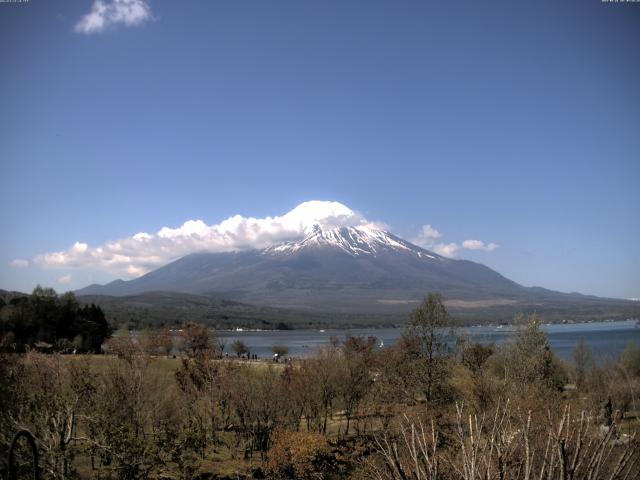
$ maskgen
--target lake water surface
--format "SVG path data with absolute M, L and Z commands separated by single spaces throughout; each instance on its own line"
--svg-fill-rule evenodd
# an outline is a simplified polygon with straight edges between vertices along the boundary
M 218 332 L 227 345 L 226 350 L 230 352 L 230 344 L 238 338 L 250 348 L 251 352 L 263 358 L 272 356 L 271 348 L 275 345 L 283 345 L 289 348 L 289 356 L 300 357 L 312 355 L 316 348 L 329 345 L 332 337 L 337 337 L 342 341 L 348 333 L 355 336 L 374 336 L 385 346 L 390 346 L 399 338 L 403 330 L 402 328 L 359 328 L 350 330 L 336 329 L 314 330 L 262 331 L 226 331 Z M 617 356 L 625 347 L 629 341 L 633 340 L 640 345 L 640 329 L 635 320 L 614 322 L 597 322 L 587 323 L 542 325 L 543 330 L 547 333 L 550 347 L 561 358 L 569 361 L 572 357 L 572 349 L 582 338 L 591 347 L 596 360 L 602 361 Z M 460 328 L 459 333 L 467 332 L 472 339 L 479 342 L 501 344 L 513 338 L 517 330 L 515 326 L 477 326 Z

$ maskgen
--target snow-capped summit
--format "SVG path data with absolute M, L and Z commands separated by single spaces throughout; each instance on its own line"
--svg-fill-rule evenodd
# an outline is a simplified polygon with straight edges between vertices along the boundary
M 435 256 L 385 231 L 376 229 L 369 226 L 357 226 L 330 228 L 324 227 L 319 224 L 315 224 L 306 228 L 304 238 L 298 241 L 285 242 L 268 248 L 264 250 L 264 254 L 289 254 L 308 249 L 327 247 L 334 248 L 355 256 L 364 255 L 371 255 L 376 256 L 383 251 L 402 251 L 406 253 L 413 253 L 419 257 L 437 258 Z
M 267 247 L 214 253 L 204 252 L 190 254 L 131 281 L 117 281 L 103 286 L 93 285 L 79 291 L 77 295 L 98 295 L 129 296 L 154 292 L 178 292 L 200 296 L 184 302 L 202 308 L 202 295 L 256 306 L 292 310 L 295 319 L 314 312 L 346 320 L 342 314 L 405 315 L 418 304 L 427 292 L 439 292 L 466 316 L 472 308 L 493 320 L 512 318 L 516 311 L 530 311 L 555 305 L 564 313 L 570 303 L 580 307 L 595 305 L 610 307 L 609 300 L 522 286 L 483 265 L 466 260 L 445 258 L 406 241 L 369 223 L 352 223 L 357 220 L 339 205 L 311 204 L 305 206 L 293 216 L 292 222 L 309 221 L 304 213 L 313 212 L 316 217 L 324 217 L 334 209 L 345 214 L 344 222 L 320 221 L 306 224 L 301 236 L 288 237 L 295 240 Z M 616 307 L 627 316 L 637 315 L 638 309 L 636 302 L 626 302 Z M 167 301 L 157 296 L 152 297 L 158 305 L 173 302 L 170 294 Z M 240 305 L 239 318 L 247 318 L 247 306 Z M 208 309 L 206 319 L 214 318 Z
M 305 230 L 317 224 L 336 227 L 349 225 L 363 222 L 361 216 L 342 203 L 331 201 L 326 201 L 312 200 L 300 204 L 286 214 L 280 219 L 282 224 L 286 225 L 291 229 L 302 226 Z
M 402 239 L 338 202 L 312 201 L 301 204 L 284 216 L 262 219 L 231 218 L 217 226 L 209 227 L 199 222 L 187 223 L 178 231 L 161 232 L 163 240 L 176 237 L 181 242 L 192 242 L 204 249 L 217 242 L 229 247 L 229 251 L 191 253 L 131 281 L 116 281 L 106 285 L 92 285 L 76 292 L 80 295 L 134 296 L 148 293 L 156 305 L 174 305 L 174 292 L 199 296 L 184 301 L 186 306 L 193 306 L 208 321 L 216 321 L 218 313 L 212 314 L 201 297 L 238 302 L 238 318 L 247 319 L 247 313 L 261 310 L 248 310 L 249 306 L 291 309 L 291 316 L 275 317 L 267 310 L 270 319 L 301 318 L 314 312 L 333 321 L 347 321 L 351 314 L 406 316 L 422 299 L 427 292 L 440 292 L 463 316 L 473 309 L 492 321 L 510 319 L 517 311 L 531 311 L 557 304 L 561 315 L 572 304 L 587 312 L 586 306 L 595 305 L 607 312 L 626 312 L 627 317 L 637 315 L 637 303 L 611 304 L 607 300 L 519 285 L 486 266 L 466 260 L 443 257 Z M 146 244 L 152 240 L 150 235 L 138 234 L 134 241 Z M 167 297 L 158 296 L 156 292 L 170 292 Z M 249 248 L 230 248 L 241 243 Z

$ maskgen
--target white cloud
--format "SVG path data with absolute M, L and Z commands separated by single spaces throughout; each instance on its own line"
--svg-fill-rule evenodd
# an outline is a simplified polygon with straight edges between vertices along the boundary
M 450 243 L 446 244 L 444 243 L 440 243 L 433 246 L 433 251 L 438 254 L 447 257 L 455 257 L 460 247 L 457 243 Z
M 101 0 L 96 0 L 93 5 L 91 11 L 82 17 L 75 26 L 75 31 L 79 33 L 89 34 L 98 33 L 115 24 L 123 24 L 127 26 L 134 26 L 139 25 L 152 18 L 150 7 L 145 0 L 111 0 L 110 2 Z
M 487 252 L 491 252 L 499 247 L 497 244 L 493 243 L 486 244 L 479 240 L 465 240 L 462 244 L 463 248 L 471 250 L 481 250 Z
M 30 262 L 27 260 L 18 258 L 18 259 L 11 260 L 8 264 L 10 266 L 14 268 L 20 268 L 18 269 L 26 268 L 29 266 Z
M 425 247 L 432 247 L 438 238 L 442 237 L 441 233 L 429 224 L 423 226 L 417 236 L 413 239 L 413 243 Z
M 472 250 L 478 250 L 487 252 L 491 252 L 499 247 L 496 243 L 491 243 L 486 244 L 481 240 L 464 240 L 462 244 L 454 243 L 446 243 L 439 241 L 443 236 L 442 233 L 431 226 L 429 223 L 423 226 L 418 234 L 412 241 L 416 244 L 433 251 L 441 255 L 448 257 L 455 257 L 461 248 Z
M 64 285 L 71 283 L 72 279 L 72 276 L 69 274 L 63 276 L 58 278 L 58 283 L 62 284 L 66 284 Z
M 79 241 L 67 250 L 45 253 L 35 257 L 34 261 L 41 265 L 60 268 L 83 267 L 95 268 L 130 278 L 136 277 L 176 259 L 193 252 L 202 251 L 216 252 L 265 247 L 277 242 L 299 238 L 304 234 L 304 229 L 317 223 L 329 227 L 354 226 L 370 226 L 374 228 L 386 228 L 383 224 L 368 221 L 360 214 L 337 202 L 312 201 L 301 204 L 283 216 L 256 218 L 236 215 L 214 225 L 208 225 L 201 220 L 190 220 L 176 228 L 164 227 L 154 234 L 139 232 L 129 237 L 112 241 L 93 247 Z

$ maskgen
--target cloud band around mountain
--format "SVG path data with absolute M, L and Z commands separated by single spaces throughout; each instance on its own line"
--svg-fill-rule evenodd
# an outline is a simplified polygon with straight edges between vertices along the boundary
M 222 252 L 264 247 L 280 242 L 299 239 L 304 235 L 305 229 L 317 224 L 327 227 L 367 226 L 378 229 L 387 229 L 386 225 L 368 220 L 362 215 L 337 202 L 321 201 L 309 201 L 301 204 L 289 212 L 281 216 L 258 218 L 235 215 L 217 224 L 209 225 L 201 220 L 188 220 L 178 228 L 163 227 L 155 233 L 140 232 L 128 237 L 94 246 L 79 241 L 66 250 L 44 253 L 32 259 L 38 265 L 57 268 L 93 268 L 127 278 L 134 278 L 191 253 L 203 251 L 212 252 Z M 478 240 L 466 240 L 461 244 L 440 242 L 443 235 L 430 225 L 425 225 L 413 242 L 444 256 L 455 257 L 461 249 L 491 251 L 498 247 L 495 243 L 486 244 Z
M 131 278 L 139 276 L 149 271 L 190 253 L 201 251 L 218 252 L 265 247 L 274 243 L 300 238 L 304 233 L 305 228 L 318 224 L 328 227 L 357 226 L 371 226 L 375 228 L 385 228 L 382 224 L 369 221 L 360 214 L 337 202 L 310 201 L 301 204 L 286 214 L 281 216 L 258 218 L 236 215 L 214 225 L 207 225 L 203 220 L 190 220 L 177 228 L 164 227 L 154 234 L 143 232 L 118 240 L 107 242 L 100 246 L 92 247 L 85 243 L 77 242 L 67 250 L 41 254 L 34 258 L 35 263 L 45 266 L 63 268 L 78 267 L 86 267 L 95 268 Z

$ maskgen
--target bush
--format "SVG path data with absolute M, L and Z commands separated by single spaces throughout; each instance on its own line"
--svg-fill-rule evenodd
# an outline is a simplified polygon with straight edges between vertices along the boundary
M 279 479 L 311 479 L 324 478 L 330 469 L 331 463 L 330 448 L 326 437 L 320 434 L 309 432 L 299 432 L 283 430 L 278 430 L 274 435 L 267 459 L 264 464 L 264 470 L 268 478 Z

